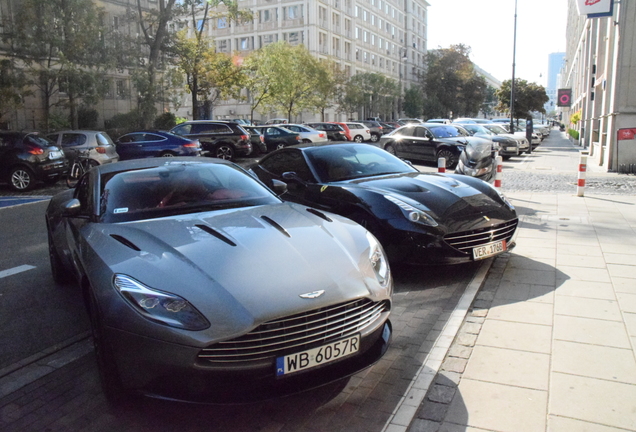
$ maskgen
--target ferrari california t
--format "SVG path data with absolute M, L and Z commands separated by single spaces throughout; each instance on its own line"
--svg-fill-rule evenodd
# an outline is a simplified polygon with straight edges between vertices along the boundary
M 181 158 L 152 158 L 99 166 L 85 173 L 75 188 L 53 196 L 46 213 L 51 271 L 56 282 L 77 281 L 89 313 L 102 386 L 108 399 L 115 402 L 132 393 L 189 401 L 218 402 L 258 400 L 311 388 L 341 379 L 372 365 L 386 351 L 391 335 L 390 313 L 393 282 L 383 249 L 373 235 L 356 223 L 337 215 L 280 200 L 277 195 L 237 165 L 221 159 Z M 285 183 L 273 182 L 276 193 L 284 193 Z
M 365 144 L 334 144 L 319 146 L 301 146 L 279 150 L 268 155 L 250 170 L 266 184 L 271 185 L 279 181 L 288 181 L 288 190 L 282 197 L 287 200 L 346 216 L 364 226 L 379 239 L 391 260 L 415 264 L 434 263 L 462 263 L 495 256 L 513 248 L 518 221 L 515 209 L 500 192 L 484 181 L 464 175 L 429 173 L 421 173 L 410 164 L 377 147 Z

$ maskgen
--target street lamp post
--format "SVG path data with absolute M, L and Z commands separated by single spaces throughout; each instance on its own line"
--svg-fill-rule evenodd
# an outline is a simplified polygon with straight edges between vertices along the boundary
M 399 70 L 399 92 L 400 92 L 398 101 L 398 105 L 397 110 L 398 118 L 401 117 L 403 100 L 403 65 L 408 60 L 407 53 L 407 48 L 399 48 L 399 55 L 400 59 Z
M 513 41 L 513 51 L 512 74 L 511 88 L 510 105 L 510 127 L 511 133 L 514 133 L 514 113 L 515 91 L 515 69 L 516 47 L 516 39 L 517 17 L 517 0 L 515 0 L 514 26 Z

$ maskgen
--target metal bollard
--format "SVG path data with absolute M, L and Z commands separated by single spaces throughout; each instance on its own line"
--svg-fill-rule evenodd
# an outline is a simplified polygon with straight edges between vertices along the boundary
M 445 173 L 446 171 L 446 159 L 442 157 L 438 159 L 438 173 Z
M 496 169 L 494 185 L 497 189 L 501 187 L 502 178 L 503 166 L 503 159 L 501 156 L 497 156 L 495 160 L 496 160 Z
M 581 154 L 578 172 L 577 193 L 577 197 L 583 197 L 584 195 L 585 180 L 586 172 L 586 168 L 587 156 Z

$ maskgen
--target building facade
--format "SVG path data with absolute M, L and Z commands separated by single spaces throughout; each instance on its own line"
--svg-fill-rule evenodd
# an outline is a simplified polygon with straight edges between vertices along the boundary
M 564 62 L 565 56 L 565 52 L 560 52 L 556 53 L 551 53 L 548 58 L 548 64 L 547 81 L 546 92 L 550 100 L 544 105 L 545 112 L 549 115 L 556 110 L 557 104 L 557 93 L 560 73 Z
M 615 172 L 636 172 L 636 167 L 636 84 L 636 30 L 634 26 L 636 19 L 636 4 L 635 0 L 608 1 L 610 10 L 606 16 L 579 14 L 586 6 L 584 0 L 569 0 L 566 55 L 561 75 L 560 88 L 571 89 L 571 107 L 561 108 L 564 125 L 579 132 L 577 143 L 589 151 L 588 164 L 594 164 Z M 570 122 L 574 115 L 580 117 L 580 121 Z

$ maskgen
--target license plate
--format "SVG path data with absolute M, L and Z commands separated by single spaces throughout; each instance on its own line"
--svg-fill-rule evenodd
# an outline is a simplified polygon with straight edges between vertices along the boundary
M 473 248 L 473 258 L 476 260 L 483 259 L 506 251 L 506 240 L 490 243 L 479 247 Z
M 506 150 L 509 151 L 516 151 L 516 147 L 507 147 Z
M 49 153 L 49 159 L 53 160 L 54 159 L 58 159 L 62 157 L 63 153 L 60 151 L 52 151 L 50 152 Z
M 276 375 L 281 376 L 301 371 L 335 361 L 360 351 L 360 335 L 358 334 L 348 338 L 305 351 L 277 358 L 276 365 Z

